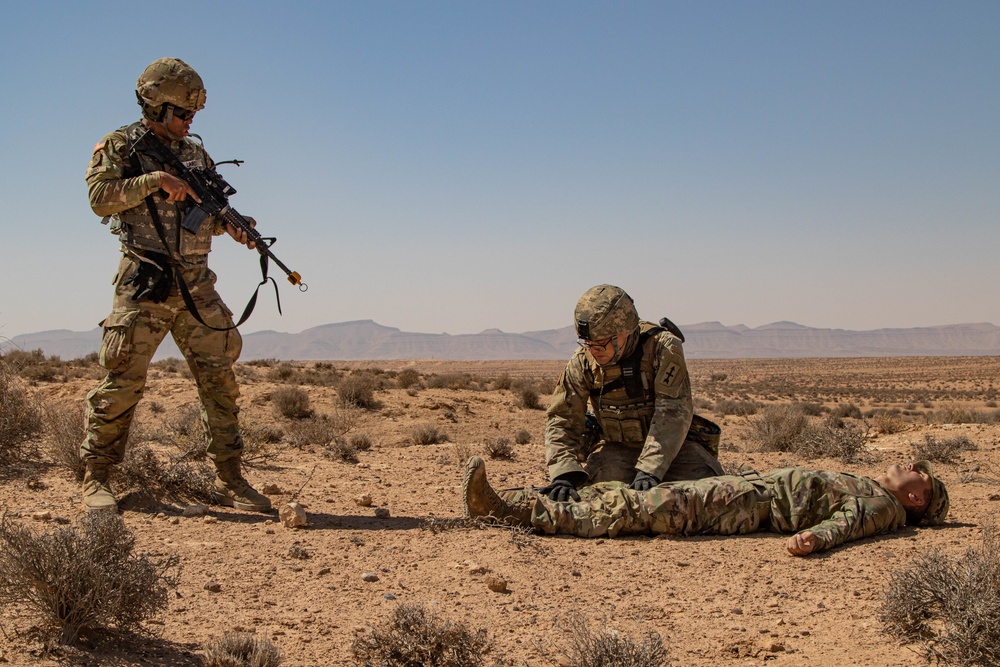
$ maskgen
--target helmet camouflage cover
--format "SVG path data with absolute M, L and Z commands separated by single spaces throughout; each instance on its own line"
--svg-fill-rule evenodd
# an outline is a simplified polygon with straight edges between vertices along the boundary
M 639 326 L 639 317 L 631 297 L 621 288 L 612 285 L 602 284 L 589 289 L 579 300 L 576 306 L 574 317 L 576 332 L 579 337 L 586 340 L 602 340 L 621 334 L 630 334 Z
M 167 104 L 182 108 L 193 112 L 201 110 L 205 106 L 206 94 L 202 79 L 194 69 L 182 60 L 175 58 L 161 58 L 150 64 L 139 77 L 136 84 L 136 96 L 146 118 L 158 122 L 163 116 L 163 106 Z
M 939 525 L 946 519 L 950 506 L 949 496 L 944 484 L 935 476 L 929 460 L 922 460 L 914 463 L 914 468 L 923 472 L 930 476 L 932 483 L 930 496 L 927 501 L 927 508 L 920 522 L 926 525 Z

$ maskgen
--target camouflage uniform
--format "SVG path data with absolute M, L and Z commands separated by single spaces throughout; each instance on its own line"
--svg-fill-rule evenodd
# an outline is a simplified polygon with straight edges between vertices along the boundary
M 581 501 L 556 503 L 542 494 L 535 494 L 530 521 L 534 528 L 545 533 L 591 537 L 645 534 L 695 535 L 704 534 L 727 535 L 766 531 L 792 534 L 809 529 L 817 539 L 813 552 L 826 550 L 846 542 L 897 530 L 906 523 L 906 513 L 900 502 L 874 479 L 847 474 L 796 467 L 776 470 L 762 475 L 754 473 L 661 484 L 646 492 L 637 492 L 618 482 L 602 483 L 580 489 Z
M 546 453 L 549 479 L 568 473 L 585 472 L 589 483 L 612 481 L 631 482 L 638 469 L 664 481 L 687 480 L 722 474 L 722 469 L 714 454 L 689 433 L 694 413 L 689 379 L 680 339 L 668 331 L 648 322 L 640 322 L 638 331 L 630 336 L 619 360 L 627 360 L 641 343 L 641 396 L 631 396 L 622 381 L 623 367 L 621 362 L 600 366 L 583 345 L 572 357 L 558 380 L 547 414 Z M 588 400 L 603 432 L 604 443 L 598 451 L 591 453 L 585 441 L 585 424 Z
M 187 361 L 197 384 L 208 441 L 208 455 L 217 463 L 239 456 L 243 446 L 237 422 L 239 392 L 233 369 L 243 344 L 238 330 L 214 331 L 198 323 L 186 308 L 175 281 L 166 300 L 161 303 L 131 298 L 136 289 L 123 284 L 139 265 L 139 258 L 149 252 L 169 254 L 176 272 L 184 279 L 204 321 L 218 329 L 233 326 L 232 315 L 215 290 L 216 275 L 206 265 L 212 237 L 225 231 L 218 220 L 205 221 L 198 233 L 190 233 L 179 225 L 191 201 L 170 203 L 161 191 L 157 171 L 175 172 L 141 154 L 138 172 L 129 158 L 130 147 L 145 127 L 137 123 L 108 134 L 95 147 L 86 175 L 92 209 L 120 236 L 123 256 L 114 279 L 115 291 L 111 313 L 101 324 L 104 330 L 99 362 L 108 371 L 104 380 L 87 396 L 87 437 L 81 448 L 82 459 L 99 465 L 121 462 L 134 410 L 144 390 L 148 366 L 161 340 L 170 332 Z M 210 167 L 214 165 L 204 148 L 194 140 L 186 138 L 169 146 L 188 167 Z M 151 197 L 163 227 L 169 247 L 165 249 L 145 202 L 145 197 Z

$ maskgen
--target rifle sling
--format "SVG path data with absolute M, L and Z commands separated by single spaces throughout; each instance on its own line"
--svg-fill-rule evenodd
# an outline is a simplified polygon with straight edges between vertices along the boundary
M 180 292 L 186 307 L 191 314 L 199 323 L 208 328 L 217 331 L 226 331 L 238 328 L 249 318 L 255 308 L 259 289 L 269 281 L 274 287 L 278 311 L 281 315 L 280 297 L 276 281 L 268 275 L 268 257 L 264 254 L 260 254 L 260 261 L 262 278 L 248 302 L 240 318 L 234 325 L 227 327 L 215 327 L 206 323 L 200 314 L 180 270 L 173 271 Z M 173 264 L 173 258 L 158 211 L 151 194 L 144 199 L 155 229 L 164 247 L 167 256 Z M 133 169 L 140 173 L 144 173 L 135 151 L 133 147 L 129 154 Z

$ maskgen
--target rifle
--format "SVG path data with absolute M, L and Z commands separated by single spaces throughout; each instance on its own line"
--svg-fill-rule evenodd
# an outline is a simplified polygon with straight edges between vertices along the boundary
M 146 130 L 134 144 L 135 150 L 146 153 L 161 164 L 171 166 L 177 173 L 178 177 L 187 182 L 201 200 L 189 209 L 182 223 L 182 228 L 195 234 L 208 217 L 217 217 L 237 229 L 244 231 L 262 257 L 262 266 L 266 266 L 267 259 L 271 260 L 286 273 L 289 282 L 305 292 L 309 286 L 302 282 L 300 274 L 291 270 L 272 253 L 270 248 L 276 241 L 276 237 L 264 237 L 237 211 L 229 205 L 228 198 L 237 192 L 215 169 L 190 169 L 181 162 L 179 158 L 150 131 Z M 239 161 L 233 160 L 235 164 L 239 165 Z

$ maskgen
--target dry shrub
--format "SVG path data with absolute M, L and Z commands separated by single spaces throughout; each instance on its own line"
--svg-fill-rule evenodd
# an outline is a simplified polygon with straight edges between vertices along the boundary
M 513 380 L 509 374 L 505 373 L 493 379 L 491 383 L 494 390 L 510 390 L 513 386 Z
M 463 623 L 440 619 L 419 604 L 410 605 L 402 604 L 396 607 L 388 620 L 373 628 L 366 634 L 358 636 L 351 644 L 351 655 L 355 664 L 364 667 L 476 667 L 486 665 L 484 655 L 493 648 L 485 630 L 470 631 Z
M 204 645 L 204 667 L 278 667 L 282 661 L 281 651 L 271 640 L 250 633 L 236 632 L 226 632 L 221 637 L 212 639 Z
M 449 435 L 435 425 L 426 423 L 414 426 L 411 431 L 410 436 L 410 441 L 416 445 L 428 445 L 444 443 L 449 441 Z
M 271 399 L 275 413 L 280 416 L 290 419 L 304 419 L 312 416 L 313 412 L 307 392 L 299 387 L 282 387 L 274 391 L 271 395 Z
M 515 435 L 515 442 L 520 445 L 529 444 L 532 439 L 531 433 L 525 429 L 519 429 Z
M 496 459 L 513 460 L 515 457 L 515 453 L 509 439 L 505 437 L 500 437 L 486 441 L 484 445 L 484 452 L 492 459 Z
M 346 436 L 357 424 L 358 413 L 355 409 L 347 408 L 339 408 L 330 414 L 320 414 L 310 418 L 298 421 L 288 431 L 286 435 L 291 445 L 298 448 L 310 446 L 324 446 L 339 438 Z
M 456 390 L 463 389 L 472 389 L 472 376 L 466 373 L 448 373 L 443 375 L 434 374 L 427 378 L 426 383 L 429 388 L 446 389 Z
M 742 416 L 755 415 L 761 407 L 757 402 L 749 400 L 723 399 L 718 399 L 715 405 L 715 413 L 722 415 L 733 415 Z
M 530 384 L 524 384 L 516 389 L 516 395 L 521 406 L 526 409 L 538 410 L 542 409 L 538 391 Z
M 0 360 L 0 461 L 8 462 L 22 458 L 34 451 L 32 439 L 41 433 L 43 428 L 43 414 L 37 398 L 28 392 L 22 380 L 16 376 L 7 360 L 11 353 L 7 353 Z
M 420 373 L 414 369 L 405 369 L 399 372 L 395 379 L 397 386 L 402 389 L 407 389 L 416 386 L 420 381 Z
M 796 405 L 800 405 L 804 413 L 808 416 L 819 416 L 829 410 L 820 404 L 813 402 L 801 402 Z
M 345 406 L 373 410 L 379 408 L 380 404 L 375 398 L 375 392 L 379 385 L 379 380 L 371 374 L 367 373 L 353 374 L 347 377 L 341 378 L 336 387 L 339 404 Z
M 348 441 L 357 451 L 367 451 L 371 449 L 373 444 L 370 436 L 364 433 L 358 433 L 350 436 Z
M 939 439 L 932 435 L 926 434 L 923 443 L 914 444 L 915 458 L 919 460 L 924 459 L 944 463 L 954 462 L 960 452 L 979 449 L 966 435 L 960 435 L 949 438 Z
M 51 403 L 44 409 L 44 420 L 46 435 L 46 451 L 56 466 L 68 470 L 76 481 L 82 481 L 86 469 L 80 455 L 80 448 L 86 434 L 85 405 L 83 401 L 70 402 L 64 401 Z
M 178 557 L 135 553 L 135 539 L 115 512 L 100 512 L 85 515 L 79 526 L 59 528 L 50 533 L 37 534 L 6 519 L 0 521 L 0 605 L 9 619 L 13 607 L 27 608 L 63 643 L 72 643 L 87 629 L 111 627 L 127 631 L 140 629 L 142 624 L 167 607 L 167 589 L 176 587 L 179 578 Z
M 799 404 L 781 404 L 766 406 L 761 414 L 749 422 L 750 426 L 748 437 L 754 449 L 758 451 L 775 451 L 784 452 L 794 450 L 799 443 L 809 424 L 807 415 Z
M 962 556 L 950 557 L 935 549 L 931 553 L 916 557 L 906 569 L 894 571 L 884 595 L 879 617 L 888 633 L 907 643 L 922 643 L 928 658 L 934 657 L 965 666 L 994 666 L 1000 664 L 1000 534 L 995 523 L 984 524 L 981 546 L 970 546 Z
M 562 650 L 575 667 L 661 667 L 667 664 L 669 652 L 659 634 L 651 630 L 644 632 L 638 641 L 630 636 L 605 626 L 595 631 L 590 630 L 585 618 L 580 614 L 575 614 L 559 622 L 568 636 L 568 645 Z
M 896 411 L 876 410 L 868 416 L 869 422 L 875 430 L 879 433 L 887 435 L 897 433 L 906 429 L 907 424 L 901 415 Z
M 253 464 L 267 462 L 276 456 L 274 445 L 280 442 L 284 437 L 284 432 L 278 427 L 268 424 L 262 424 L 252 421 L 242 420 L 240 426 L 243 444 L 242 460 L 244 464 Z
M 323 445 L 324 455 L 330 458 L 338 459 L 348 463 L 357 463 L 359 459 L 357 455 L 359 450 L 350 442 L 339 437 L 336 437 L 330 442 Z
M 991 411 L 985 411 L 954 405 L 946 405 L 940 409 L 927 414 L 928 423 L 961 424 L 978 424 L 995 423 L 1000 421 L 1000 412 L 995 410 Z
M 214 468 L 203 461 L 186 461 L 184 455 L 174 460 L 162 460 L 147 443 L 128 444 L 124 459 L 120 465 L 114 468 L 110 482 L 113 489 L 120 493 L 135 491 L 142 497 L 159 499 L 163 497 L 211 503 L 215 473 Z
M 794 451 L 810 459 L 824 457 L 836 458 L 845 463 L 853 463 L 859 461 L 867 451 L 867 445 L 869 430 L 855 423 L 845 423 L 841 418 L 829 417 L 820 424 L 807 427 L 797 444 L 793 447 Z
M 831 416 L 842 419 L 847 418 L 862 419 L 862 414 L 860 408 L 853 403 L 849 403 L 845 404 L 838 404 L 831 412 Z

